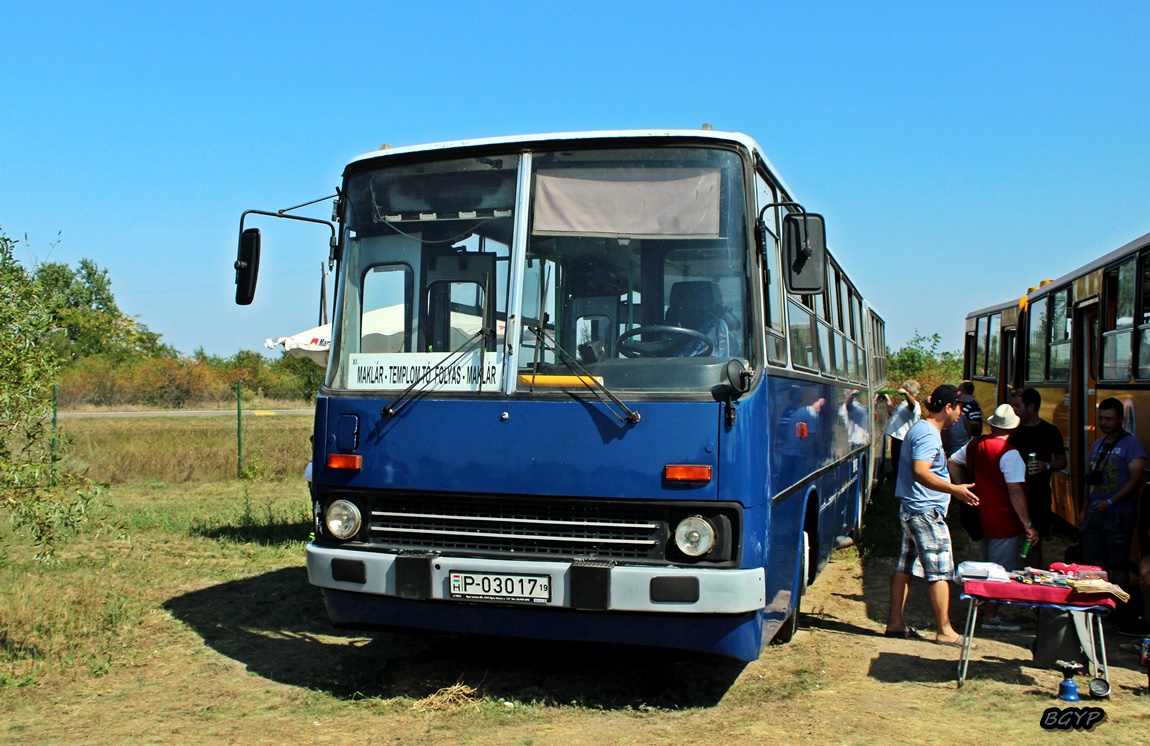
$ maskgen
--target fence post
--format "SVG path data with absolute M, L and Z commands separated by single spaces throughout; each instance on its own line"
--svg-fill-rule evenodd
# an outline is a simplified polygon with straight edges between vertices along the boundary
M 57 459 L 58 441 L 57 419 L 58 405 L 58 383 L 52 383 L 52 438 L 51 442 L 52 454 L 52 459 L 54 463 Z
M 243 479 L 243 469 L 242 465 L 243 461 L 242 412 L 243 391 L 242 384 L 242 380 L 237 381 L 237 479 Z
M 51 483 L 54 485 L 56 481 L 56 465 L 58 458 L 58 430 L 57 423 L 58 401 L 58 383 L 52 383 L 52 433 L 51 446 L 52 458 Z

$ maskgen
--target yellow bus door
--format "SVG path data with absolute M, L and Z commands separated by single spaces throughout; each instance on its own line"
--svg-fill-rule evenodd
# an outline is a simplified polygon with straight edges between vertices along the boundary
M 1069 480 L 1056 478 L 1052 483 L 1056 513 L 1073 525 L 1077 525 L 1077 514 L 1086 499 L 1087 486 L 1082 479 L 1088 468 L 1090 448 L 1094 439 L 1094 413 L 1097 401 L 1097 384 L 1095 376 L 1099 346 L 1099 325 L 1097 300 L 1075 308 L 1071 395 L 1073 403 L 1067 444 Z

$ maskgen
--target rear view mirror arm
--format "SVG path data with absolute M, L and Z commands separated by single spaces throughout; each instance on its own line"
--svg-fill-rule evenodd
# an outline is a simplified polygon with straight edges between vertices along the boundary
M 337 249 L 338 245 L 336 228 L 334 222 L 286 214 L 290 211 L 328 199 L 336 198 L 338 207 L 338 191 L 337 194 L 274 212 L 258 210 L 247 210 L 241 214 L 239 247 L 234 267 L 236 274 L 236 304 L 241 305 L 249 305 L 254 297 L 258 276 L 260 252 L 260 232 L 258 228 L 245 229 L 246 218 L 250 215 L 259 215 L 278 218 L 283 218 L 327 226 L 330 232 L 328 265 L 329 270 L 338 258 Z
M 798 203 L 789 201 L 772 203 L 766 205 L 759 211 L 758 220 L 757 222 L 760 228 L 765 230 L 766 227 L 763 218 L 764 213 L 770 208 L 779 207 L 794 207 L 804 218 L 804 230 L 807 225 L 806 221 L 807 211 Z M 809 240 L 805 240 L 802 252 L 805 257 L 809 258 L 812 252 L 809 244 Z
M 289 219 L 328 226 L 331 234 L 329 240 L 329 268 L 336 259 L 337 233 L 334 225 L 331 221 L 285 214 L 289 211 L 318 202 L 338 196 L 334 195 L 313 201 L 275 212 L 256 210 L 247 210 L 241 214 L 240 234 L 243 234 L 246 217 L 250 214 Z

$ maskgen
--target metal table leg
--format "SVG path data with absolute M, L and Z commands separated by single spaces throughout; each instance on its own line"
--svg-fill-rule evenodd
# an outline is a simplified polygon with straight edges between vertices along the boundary
M 1101 669 L 1095 663 L 1095 678 L 1100 678 L 1104 680 L 1109 684 L 1108 677 L 1108 666 L 1102 619 L 1102 614 L 1090 613 L 1092 638 L 1094 637 L 1094 628 L 1096 625 L 1097 631 L 1097 641 L 1095 645 L 1096 658 L 1101 661 Z
M 1079 641 L 1090 664 L 1089 671 L 1091 676 L 1090 693 L 1094 698 L 1109 697 L 1108 663 L 1106 655 L 1103 622 L 1103 614 L 1092 610 L 1071 610 L 1071 616 L 1074 620 Z M 1104 682 L 1103 687 L 1096 686 L 1099 681 Z
M 963 634 L 964 640 L 961 657 L 958 664 L 957 681 L 958 688 L 962 687 L 965 681 L 977 618 L 978 608 L 982 603 L 971 597 L 969 605 L 966 623 Z

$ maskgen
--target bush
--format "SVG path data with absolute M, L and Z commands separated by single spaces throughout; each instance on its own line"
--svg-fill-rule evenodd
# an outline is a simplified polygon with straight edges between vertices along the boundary
M 60 537 L 79 526 L 86 518 L 88 506 L 96 493 L 95 487 L 83 477 L 68 470 L 59 461 L 59 447 L 50 428 L 51 386 L 58 364 L 54 349 L 43 342 L 52 329 L 52 314 L 39 285 L 13 257 L 13 242 L 0 232 L 0 505 L 11 513 L 15 525 L 31 534 L 41 557 L 50 557 Z
M 168 359 L 156 358 L 139 361 L 128 369 L 133 374 L 128 391 L 131 403 L 169 409 L 179 409 L 191 404 L 200 404 L 221 399 L 225 394 L 226 388 L 207 366 L 187 359 Z
M 922 386 L 923 397 L 927 396 L 939 385 L 945 383 L 958 384 L 962 379 L 962 359 L 960 354 L 953 352 L 937 352 L 942 339 L 937 333 L 927 337 L 919 334 L 917 329 L 911 339 L 899 350 L 888 354 L 887 368 L 889 384 L 896 387 L 909 378 L 918 380 Z
M 82 406 L 138 406 L 172 409 L 200 406 L 234 400 L 236 383 L 242 381 L 246 396 L 295 401 L 314 399 L 324 374 L 324 369 L 307 360 L 297 360 L 285 354 L 278 360 L 271 362 L 256 352 L 242 351 L 229 358 L 205 355 L 201 350 L 191 357 L 159 357 L 119 361 L 107 355 L 94 355 L 79 359 L 60 374 L 59 405 L 67 409 Z

